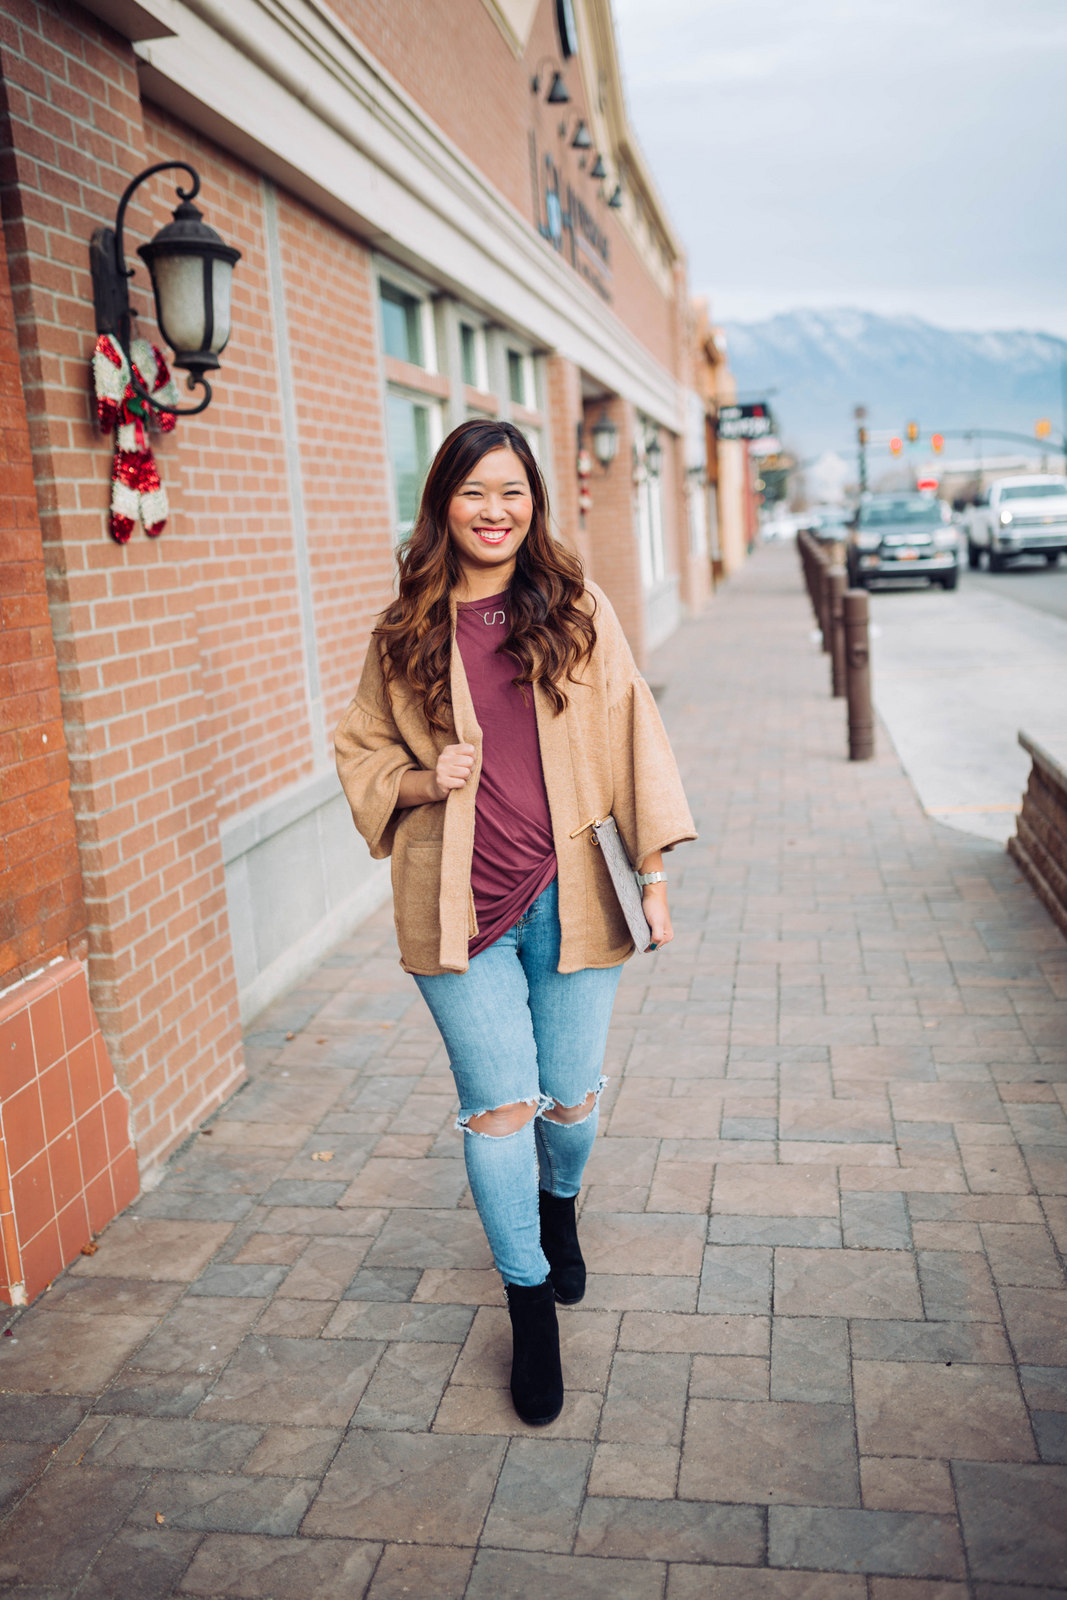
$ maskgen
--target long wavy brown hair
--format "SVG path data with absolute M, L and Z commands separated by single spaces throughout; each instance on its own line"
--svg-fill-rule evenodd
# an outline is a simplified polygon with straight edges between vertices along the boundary
M 551 535 L 546 485 L 528 442 L 517 426 L 505 421 L 473 418 L 457 427 L 443 442 L 429 470 L 412 536 L 398 554 L 398 596 L 380 617 L 377 628 L 387 678 L 404 678 L 421 702 L 429 724 L 442 732 L 451 726 L 449 687 L 452 635 L 450 597 L 462 574 L 448 530 L 449 502 L 488 452 L 510 448 L 523 464 L 530 486 L 534 510 L 528 534 L 519 550 L 509 592 L 511 627 L 500 648 L 517 662 L 516 686 L 540 683 L 558 715 L 569 702 L 563 683 L 574 680 L 574 671 L 590 654 L 597 638 L 593 617 L 578 604 L 586 590 L 580 561 Z

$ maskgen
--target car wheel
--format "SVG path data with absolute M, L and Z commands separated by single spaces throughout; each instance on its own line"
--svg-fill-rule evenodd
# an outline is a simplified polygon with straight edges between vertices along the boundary
M 981 563 L 981 550 L 970 541 L 968 541 L 967 553 L 968 557 L 968 565 L 971 570 L 979 570 Z
M 988 559 L 988 568 L 991 573 L 999 573 L 1005 570 L 1007 563 L 1007 559 L 1005 555 L 990 548 Z
M 1059 555 L 1059 551 L 1046 551 L 1045 558 L 1046 564 L 1050 567 L 1057 566 Z
M 959 575 L 958 570 L 951 572 L 938 580 L 945 591 L 954 590 L 958 587 L 958 581 Z

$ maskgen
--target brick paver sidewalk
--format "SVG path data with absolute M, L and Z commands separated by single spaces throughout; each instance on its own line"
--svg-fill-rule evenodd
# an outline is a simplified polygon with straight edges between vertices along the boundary
M 511 1600 L 963 1600 L 1032 1600 L 1067 1592 L 1067 1300 L 1056 1244 L 1067 1247 L 1067 946 L 1001 849 L 926 820 L 884 737 L 877 762 L 851 767 L 789 551 L 771 548 L 660 656 L 653 673 L 687 778 L 702 839 L 673 858 L 676 946 L 627 965 L 610 1046 L 604 1125 L 585 1192 L 583 1235 L 593 1275 L 584 1305 L 561 1312 L 568 1402 L 548 1430 L 524 1429 L 508 1405 L 506 1311 L 465 1186 L 450 1078 L 428 1014 L 397 964 L 388 914 L 379 914 L 261 1022 L 249 1040 L 250 1082 L 168 1172 L 0 1341 L 0 1467 L 9 1515 L 0 1535 L 0 1583 L 33 1600 L 245 1596 L 263 1600 Z

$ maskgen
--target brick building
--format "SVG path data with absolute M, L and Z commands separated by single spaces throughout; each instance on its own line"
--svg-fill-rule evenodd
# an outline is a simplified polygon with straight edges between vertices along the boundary
M 116 1125 L 105 1163 L 113 1209 L 130 1197 L 129 1138 L 143 1180 L 242 1079 L 240 1028 L 387 894 L 387 877 L 355 836 L 331 766 L 331 732 L 354 685 L 373 619 L 391 593 L 395 543 L 410 525 L 427 459 L 448 428 L 470 414 L 507 415 L 528 433 L 547 474 L 558 528 L 615 602 L 639 659 L 710 593 L 704 382 L 681 250 L 628 128 L 607 0 L 0 0 L 0 194 L 10 287 L 0 281 L 3 467 L 2 774 L 5 892 L 0 938 L 0 1114 L 17 1149 L 0 1163 L 0 1215 L 16 1245 L 27 1209 L 25 1167 L 48 1156 L 51 1202 L 38 1184 L 35 1218 L 47 1230 L 71 1203 L 62 1152 L 80 1144 L 39 1111 L 59 1060 L 73 1082 L 72 1044 L 30 1014 L 75 981 L 85 993 L 98 1107 L 128 1106 L 129 1140 Z M 233 331 L 210 408 L 156 442 L 172 513 L 162 537 L 117 544 L 106 533 L 111 447 L 91 426 L 86 373 L 96 334 L 86 246 L 134 173 L 166 159 L 193 163 L 206 219 L 243 254 L 234 278 Z M 178 172 L 141 186 L 127 216 L 128 256 L 170 216 Z M 79 1171 L 82 1231 L 96 1229 L 106 1208 L 86 1196 L 100 1175 L 87 1139 Z M 578 476 L 597 421 L 615 424 L 616 457 Z M 142 335 L 156 339 L 145 270 L 139 264 L 130 292 Z M 8 1281 L 32 1294 L 45 1268 L 19 1268 L 14 1244 Z M 50 1245 L 52 1266 L 78 1247 L 70 1220 Z

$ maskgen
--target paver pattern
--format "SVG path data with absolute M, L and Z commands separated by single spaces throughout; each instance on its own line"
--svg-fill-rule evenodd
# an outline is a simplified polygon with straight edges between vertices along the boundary
M 377 915 L 257 1023 L 248 1040 L 249 1082 L 142 1198 L 0 1339 L 0 1588 L 29 1600 L 246 1597 L 250 1600 L 603 1600 L 1042 1600 L 1067 1588 L 1067 945 L 1001 848 L 926 819 L 884 735 L 874 763 L 847 763 L 841 703 L 831 702 L 790 551 L 770 547 L 659 655 L 653 670 L 702 836 L 671 860 L 678 938 L 672 949 L 627 964 L 611 1036 L 603 1124 L 584 1191 L 583 1234 L 592 1275 L 584 1304 L 561 1312 L 568 1403 L 549 1429 L 525 1429 L 509 1407 L 507 1313 L 465 1183 L 451 1081 L 430 1017 L 397 962 L 388 912 Z

